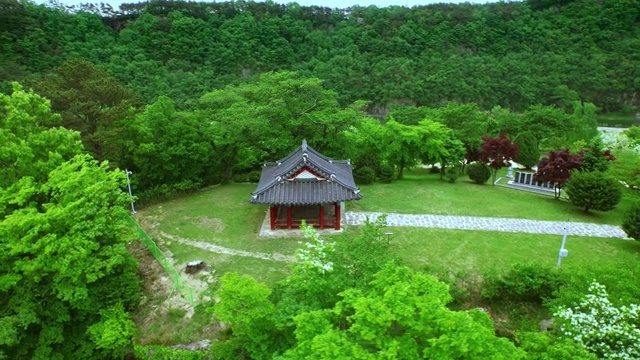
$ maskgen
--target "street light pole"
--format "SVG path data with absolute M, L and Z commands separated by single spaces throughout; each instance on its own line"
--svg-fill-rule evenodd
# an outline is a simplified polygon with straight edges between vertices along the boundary
M 562 258 L 567 256 L 568 255 L 568 251 L 565 249 L 565 245 L 567 234 L 567 230 L 566 226 L 562 229 L 564 229 L 563 233 L 563 237 L 561 247 L 559 251 L 557 266 L 560 266 Z
M 129 194 L 131 198 L 131 202 L 132 214 L 136 214 L 136 211 L 135 211 L 133 198 L 130 180 L 129 174 L 130 175 L 133 173 L 127 169 L 125 169 L 125 173 L 127 178 Z

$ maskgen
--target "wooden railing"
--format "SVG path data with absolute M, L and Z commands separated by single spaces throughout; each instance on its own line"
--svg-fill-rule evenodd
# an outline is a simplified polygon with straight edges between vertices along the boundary
M 286 219 L 276 219 L 276 228 L 281 229 L 288 229 L 288 223 Z M 320 227 L 320 223 L 319 219 L 305 219 L 306 225 L 313 225 L 313 227 L 317 229 Z M 336 222 L 334 218 L 324 219 L 324 228 L 333 228 Z M 301 228 L 302 220 L 295 219 L 291 221 L 291 228 Z

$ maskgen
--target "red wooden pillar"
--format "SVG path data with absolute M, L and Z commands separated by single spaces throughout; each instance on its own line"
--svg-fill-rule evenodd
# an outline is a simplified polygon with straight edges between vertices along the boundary
M 335 203 L 335 230 L 340 230 L 340 222 L 341 218 L 340 211 L 340 202 L 336 202 L 338 203 Z
M 272 205 L 270 208 L 270 224 L 271 230 L 275 230 L 277 227 L 277 222 L 276 224 L 277 219 L 278 207 L 277 205 Z
M 319 225 L 320 229 L 324 229 L 324 215 L 325 217 L 324 210 L 324 205 L 322 204 L 320 205 L 319 214 Z
M 292 228 L 292 218 L 293 214 L 292 213 L 292 206 L 288 206 L 287 209 L 287 228 L 290 229 Z

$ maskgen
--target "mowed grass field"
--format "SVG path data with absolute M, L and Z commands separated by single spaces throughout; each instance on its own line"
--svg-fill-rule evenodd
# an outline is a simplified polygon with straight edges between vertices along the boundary
M 249 275 L 262 282 L 271 283 L 285 277 L 288 271 L 286 263 L 243 256 L 220 254 L 183 244 L 177 241 L 166 240 L 161 234 L 168 234 L 172 237 L 207 243 L 233 249 L 265 253 L 279 253 L 292 255 L 297 247 L 301 238 L 259 238 L 258 233 L 268 207 L 249 204 L 248 200 L 251 193 L 255 188 L 255 184 L 230 184 L 204 189 L 195 193 L 144 208 L 137 214 L 137 219 L 159 246 L 169 250 L 178 265 L 195 260 L 203 260 L 212 266 L 219 275 L 232 271 Z
M 348 204 L 348 211 L 375 211 L 416 214 L 466 215 L 471 216 L 516 218 L 540 220 L 583 222 L 620 225 L 625 211 L 631 204 L 629 196 L 624 197 L 616 209 L 609 212 L 592 211 L 587 214 L 566 200 L 558 200 L 553 197 L 497 186 L 491 185 L 491 178 L 486 185 L 479 185 L 472 182 L 465 176 L 460 177 L 456 183 L 449 183 L 439 179 L 439 174 L 429 174 L 428 169 L 416 168 L 406 172 L 404 180 L 391 182 L 390 184 L 378 183 L 360 186 L 363 196 L 362 200 Z M 506 170 L 499 173 L 504 176 Z
M 212 265 L 218 275 L 231 271 L 249 275 L 263 282 L 272 283 L 287 276 L 288 263 L 242 256 L 219 254 L 163 238 L 163 233 L 173 237 L 219 245 L 228 248 L 255 252 L 293 255 L 302 238 L 258 238 L 258 232 L 268 208 L 249 204 L 248 199 L 256 184 L 230 184 L 210 188 L 166 202 L 147 207 L 139 212 L 138 220 L 159 243 L 161 247 L 170 250 L 178 265 L 193 260 L 203 260 Z M 347 203 L 347 211 L 366 211 L 508 217 L 563 221 L 578 221 L 619 224 L 622 214 L 621 208 L 609 213 L 584 214 L 569 203 L 541 195 L 513 190 L 497 186 L 472 184 L 464 177 L 452 184 L 439 180 L 438 175 L 428 174 L 426 170 L 419 169 L 408 172 L 406 180 L 391 183 L 362 186 L 363 201 Z M 555 264 L 562 236 L 400 227 L 392 229 L 391 252 L 402 262 L 418 270 L 429 267 L 482 274 L 489 269 L 505 268 L 516 262 L 534 261 L 550 265 Z M 569 237 L 567 243 L 569 257 L 563 259 L 563 266 L 585 266 L 596 263 L 624 266 L 640 261 L 640 243 L 617 239 L 578 237 Z M 346 235 L 358 231 L 357 226 L 347 230 Z M 341 241 L 341 236 L 334 236 L 335 241 Z

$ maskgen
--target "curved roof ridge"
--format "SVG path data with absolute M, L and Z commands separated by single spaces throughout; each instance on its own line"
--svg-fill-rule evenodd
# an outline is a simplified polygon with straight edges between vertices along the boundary
M 256 190 L 252 194 L 252 202 L 257 199 L 266 196 L 270 197 L 275 196 L 283 196 L 287 199 L 287 195 L 276 195 L 279 186 L 289 187 L 287 180 L 294 176 L 295 172 L 306 167 L 317 172 L 319 176 L 326 178 L 318 181 L 327 185 L 316 184 L 312 187 L 307 189 L 307 191 L 317 191 L 312 189 L 329 189 L 325 186 L 335 189 L 341 188 L 346 199 L 358 199 L 362 197 L 359 187 L 354 183 L 352 172 L 352 167 L 349 160 L 335 160 L 322 154 L 308 145 L 306 139 L 303 139 L 301 145 L 285 157 L 275 162 L 265 162 L 262 170 L 262 174 Z M 351 194 L 352 195 L 346 195 L 345 191 Z M 325 194 L 330 198 L 329 194 Z

